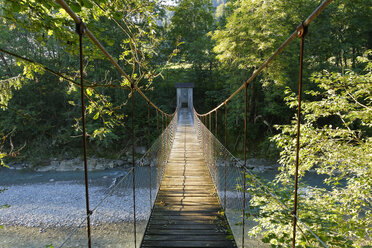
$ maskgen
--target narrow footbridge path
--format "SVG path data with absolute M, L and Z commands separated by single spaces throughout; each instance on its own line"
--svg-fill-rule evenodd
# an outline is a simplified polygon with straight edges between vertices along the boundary
M 142 242 L 141 247 L 236 247 L 235 241 L 231 237 L 228 231 L 229 227 L 208 169 L 202 153 L 202 151 L 196 135 L 191 114 L 185 109 L 180 114 L 180 118 L 176 133 L 175 139 L 165 171 L 165 172 L 145 234 Z

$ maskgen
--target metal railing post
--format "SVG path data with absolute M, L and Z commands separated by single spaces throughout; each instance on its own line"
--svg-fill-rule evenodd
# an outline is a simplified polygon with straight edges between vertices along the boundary
M 226 155 L 224 167 L 224 208 L 226 211 L 226 196 L 227 198 L 226 194 L 227 192 L 226 193 L 227 188 L 226 190 L 227 184 L 226 178 L 227 168 L 227 155 Z M 225 125 L 225 138 L 224 136 L 225 142 L 225 147 L 227 147 L 227 104 L 225 101 L 225 123 L 224 121 Z
M 150 161 L 149 168 L 149 188 L 150 198 L 149 196 L 150 204 L 150 211 L 152 208 L 152 172 L 151 163 Z M 150 102 L 147 102 L 148 108 L 148 140 L 148 149 L 150 149 L 151 145 L 150 125 Z
M 82 45 L 83 36 L 85 32 L 85 24 L 81 21 L 76 24 L 76 31 L 79 35 L 79 52 L 80 66 L 81 100 L 81 107 L 83 135 L 83 148 L 84 164 L 85 186 L 86 204 L 87 224 L 88 246 L 90 248 L 91 246 L 91 232 L 90 215 L 93 213 L 90 211 L 89 200 L 89 188 L 88 175 L 87 156 L 87 152 L 86 129 L 86 114 L 85 110 L 84 89 L 84 74 L 83 69 L 84 71 L 83 60 L 83 50 Z
M 136 248 L 137 239 L 136 234 L 136 195 L 135 176 L 135 138 L 134 119 L 134 86 L 132 82 L 131 87 L 131 113 L 132 119 L 131 123 L 132 139 L 132 171 L 133 175 L 132 179 L 133 201 L 133 218 L 134 222 L 133 224 L 134 232 L 133 230 L 134 238 L 134 247 Z
M 296 148 L 295 171 L 294 199 L 293 218 L 293 232 L 292 247 L 295 248 L 296 244 L 296 232 L 297 218 L 298 214 L 297 214 L 298 192 L 298 178 L 299 160 L 300 138 L 300 128 L 301 106 L 302 89 L 303 65 L 304 42 L 304 39 L 307 33 L 307 25 L 306 27 L 303 23 L 297 28 L 298 32 L 298 37 L 302 38 L 301 39 L 300 54 L 299 76 L 298 97 L 298 102 L 297 123 L 297 127 Z
M 218 140 L 218 109 L 216 109 L 215 114 L 215 135 Z
M 242 247 L 244 248 L 245 238 L 244 240 L 245 228 L 245 208 L 246 202 L 245 204 L 246 198 L 246 153 L 247 133 L 247 116 L 248 88 L 248 84 L 245 84 L 245 100 L 244 119 L 244 142 L 243 146 L 244 152 L 244 158 L 243 177 L 243 201 L 242 220 Z

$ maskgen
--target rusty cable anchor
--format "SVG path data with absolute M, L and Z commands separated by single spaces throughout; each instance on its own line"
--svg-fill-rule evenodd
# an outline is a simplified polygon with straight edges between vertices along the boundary
M 299 38 L 303 38 L 307 35 L 308 31 L 308 26 L 305 25 L 303 21 L 297 28 L 296 31 L 297 29 L 297 35 Z

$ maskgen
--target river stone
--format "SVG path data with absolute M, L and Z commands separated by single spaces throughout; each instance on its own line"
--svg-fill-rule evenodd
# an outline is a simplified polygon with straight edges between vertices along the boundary
M 51 166 L 50 164 L 49 166 L 41 167 L 36 169 L 37 172 L 45 172 L 53 170 L 56 170 L 56 168 Z
M 71 160 L 63 160 L 65 161 L 61 161 L 59 165 L 56 169 L 56 171 L 69 171 L 73 168 L 72 167 L 73 164 Z
M 89 158 L 87 162 L 88 163 L 88 167 L 96 167 L 98 163 L 98 159 L 94 158 Z
M 102 170 L 106 169 L 105 164 L 101 162 L 102 163 L 97 163 L 95 167 L 96 170 Z

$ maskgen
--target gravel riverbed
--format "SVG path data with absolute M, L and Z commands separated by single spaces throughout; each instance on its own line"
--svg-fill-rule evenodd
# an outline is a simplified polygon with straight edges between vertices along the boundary
M 83 220 L 86 212 L 85 203 L 85 188 L 84 184 L 68 181 L 11 185 L 4 186 L 7 190 L 0 194 L 0 205 L 8 204 L 9 208 L 0 208 L 0 225 L 4 225 L 0 232 L 0 248 L 27 248 L 45 247 L 50 244 L 56 247 L 63 243 L 70 234 Z M 106 199 L 94 212 L 91 218 L 92 227 L 91 231 L 93 247 L 133 247 L 133 201 L 132 188 L 118 187 L 117 191 Z M 136 188 L 136 197 L 137 236 L 141 238 L 146 226 L 146 220 L 150 214 L 149 189 L 143 188 Z M 64 247 L 87 247 L 86 223 L 83 223 L 66 243 Z M 90 206 L 93 210 L 109 192 L 109 187 L 103 186 L 91 186 L 89 190 L 90 196 Z
M 85 216 L 85 190 L 84 185 L 66 182 L 54 182 L 56 183 L 6 186 L 7 190 L 1 194 L 0 201 L 0 205 L 7 204 L 11 206 L 0 210 L 0 225 L 18 225 L 28 227 L 41 227 L 39 228 L 77 226 Z M 103 223 L 108 223 L 127 222 L 133 220 L 133 200 L 132 189 L 120 189 L 120 191 L 107 198 L 94 213 L 92 217 L 92 224 L 97 225 Z M 150 214 L 149 189 L 136 189 L 136 212 L 137 220 L 146 220 Z M 92 209 L 107 195 L 107 188 L 96 187 L 90 187 L 90 205 Z
M 29 247 L 27 248 L 45 247 L 50 244 L 59 247 L 69 235 L 83 220 L 86 212 L 85 203 L 85 187 L 80 172 L 43 172 L 7 170 L 3 169 L 0 178 L 0 189 L 7 188 L 4 192 L 0 193 L 0 205 L 9 204 L 9 208 L 0 208 L 0 223 L 4 228 L 0 230 L 0 248 L 8 248 Z M 93 247 L 133 247 L 133 196 L 130 176 L 117 188 L 114 194 L 110 196 L 96 209 L 91 217 Z M 126 170 L 113 170 L 90 172 L 90 186 L 89 190 L 90 200 L 90 208 L 94 209 L 107 194 L 111 188 L 119 182 L 122 177 L 126 175 Z M 136 176 L 137 183 L 136 196 L 137 238 L 140 239 L 143 235 L 150 212 L 148 180 L 148 172 L 138 169 Z M 84 223 L 68 241 L 64 247 L 87 247 L 86 227 Z M 227 202 L 232 206 L 239 205 L 239 194 L 228 189 L 227 194 Z M 240 242 L 240 227 L 234 223 L 241 220 L 236 219 L 232 225 L 237 242 Z M 246 243 L 251 247 L 266 247 L 256 239 L 249 239 Z M 152 194 L 152 201 L 156 197 L 154 188 Z M 240 212 L 236 212 L 235 216 L 240 217 Z M 157 184 L 153 180 L 153 185 Z

